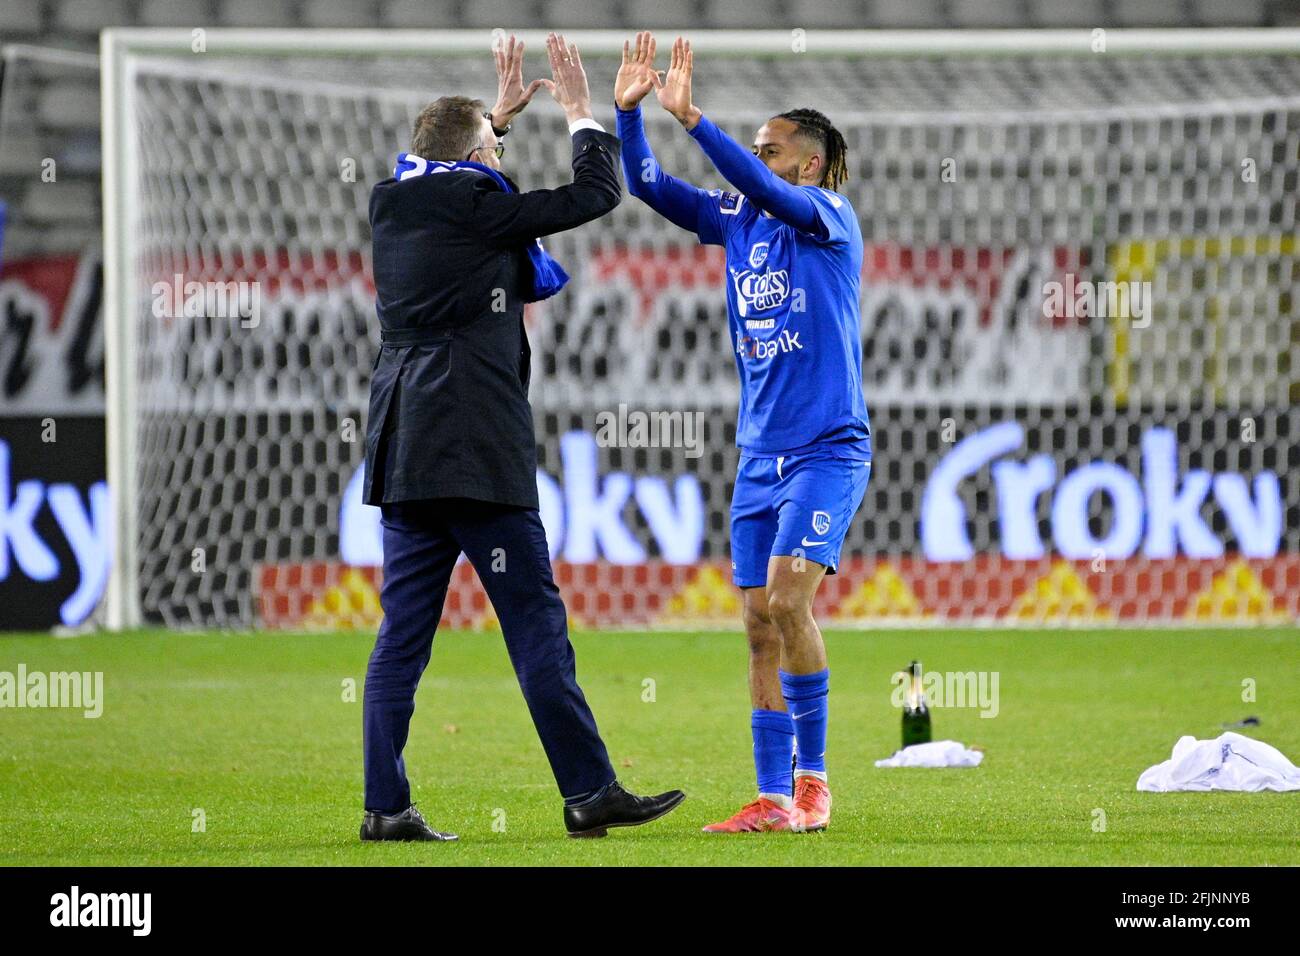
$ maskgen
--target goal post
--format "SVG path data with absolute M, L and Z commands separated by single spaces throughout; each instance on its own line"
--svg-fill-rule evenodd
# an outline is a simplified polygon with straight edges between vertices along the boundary
M 1300 618 L 1300 414 L 1300 252 L 1295 204 L 1300 155 L 1300 29 L 1132 30 L 1021 31 L 693 31 L 699 104 L 738 137 L 791 106 L 821 107 L 847 136 L 850 196 L 866 240 L 862 290 L 864 377 L 877 463 L 838 575 L 823 590 L 830 623 L 1265 623 Z M 356 499 L 370 364 L 377 348 L 365 210 L 369 184 L 386 175 L 420 105 L 447 92 L 492 96 L 491 31 L 109 30 L 101 38 L 108 477 L 115 519 L 108 626 L 371 627 L 377 612 L 377 525 Z M 726 550 L 737 387 L 727 335 L 721 258 L 629 197 L 610 217 L 547 241 L 575 278 L 560 297 L 529 312 L 541 503 L 562 589 L 575 619 L 598 627 L 738 624 Z M 562 116 L 539 96 L 506 142 L 524 189 L 566 180 Z M 597 419 L 638 413 L 700 415 L 699 448 L 598 441 Z M 572 31 L 590 76 L 597 119 L 613 124 L 612 85 L 624 31 Z M 723 186 L 701 153 L 654 109 L 645 110 L 651 142 L 665 169 L 705 187 Z M 448 616 L 459 625 L 490 624 L 491 614 L 466 568 L 457 569 Z M 541 74 L 545 32 L 525 30 L 527 78 Z

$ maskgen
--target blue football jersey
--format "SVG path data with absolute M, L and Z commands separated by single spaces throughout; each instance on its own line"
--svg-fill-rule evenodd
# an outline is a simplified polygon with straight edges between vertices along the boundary
M 823 188 L 807 186 L 821 219 L 823 237 L 803 232 L 759 210 L 737 192 L 700 191 L 697 226 L 700 242 L 725 246 L 730 334 L 741 385 L 737 443 L 746 455 L 765 458 L 798 453 L 823 445 L 839 457 L 870 458 L 868 414 L 862 390 L 859 290 L 863 256 L 862 230 L 847 198 Z

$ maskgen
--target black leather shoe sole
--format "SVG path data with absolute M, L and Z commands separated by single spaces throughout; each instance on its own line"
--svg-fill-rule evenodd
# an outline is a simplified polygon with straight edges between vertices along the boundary
M 459 835 L 437 831 L 432 831 L 435 835 L 431 836 L 425 834 L 415 833 L 396 835 L 381 835 L 368 834 L 363 827 L 360 836 L 361 841 L 366 842 L 455 842 L 459 840 Z
M 682 793 L 655 815 L 642 820 L 619 823 L 610 823 L 582 831 L 569 831 L 568 836 L 572 838 L 582 839 L 589 838 L 601 838 L 606 836 L 609 829 L 613 828 L 638 826 L 658 820 L 681 804 L 686 795 Z

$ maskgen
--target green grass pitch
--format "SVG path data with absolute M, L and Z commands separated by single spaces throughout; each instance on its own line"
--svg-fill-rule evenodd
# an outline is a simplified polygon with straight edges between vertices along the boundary
M 105 704 L 98 720 L 70 710 L 0 709 L 0 863 L 10 865 L 513 864 L 1300 865 L 1300 793 L 1143 794 L 1134 789 L 1141 770 L 1168 757 L 1179 735 L 1216 736 L 1222 723 L 1257 714 L 1263 724 L 1246 731 L 1300 760 L 1300 629 L 1251 630 L 1004 630 L 827 632 L 832 685 L 828 764 L 835 802 L 831 828 L 823 834 L 704 835 L 698 829 L 749 800 L 753 788 L 743 635 L 733 634 L 578 633 L 574 636 L 580 677 L 623 783 L 642 792 L 682 787 L 688 800 L 663 821 L 596 841 L 565 838 L 559 798 L 497 634 L 441 633 L 421 687 L 407 757 L 415 799 L 433 826 L 459 832 L 459 844 L 361 845 L 357 839 L 362 791 L 360 687 L 373 635 L 178 634 L 154 632 L 58 639 L 42 636 L 0 637 L 0 670 L 103 671 Z M 872 764 L 899 746 L 900 713 L 890 705 L 890 676 L 916 657 L 930 670 L 999 672 L 999 714 L 990 720 L 974 709 L 934 709 L 934 734 L 987 748 L 983 766 L 966 770 L 883 770 Z M 1241 700 L 1246 679 L 1255 681 L 1256 701 Z M 347 679 L 357 682 L 357 701 L 344 700 Z M 201 809 L 206 829 L 194 833 L 194 811 Z

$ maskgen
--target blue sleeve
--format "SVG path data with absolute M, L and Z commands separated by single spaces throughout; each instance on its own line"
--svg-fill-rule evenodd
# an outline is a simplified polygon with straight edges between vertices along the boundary
M 751 152 L 726 134 L 706 117 L 702 115 L 696 126 L 689 132 L 725 179 L 755 206 L 796 229 L 824 242 L 844 242 L 851 234 L 843 212 L 853 215 L 847 202 L 830 191 L 814 187 L 795 186 L 776 176 Z
M 628 191 L 675 224 L 698 235 L 701 244 L 725 244 L 727 216 L 734 216 L 743 198 L 732 194 L 701 189 L 663 172 L 652 152 L 646 138 L 639 106 L 631 111 L 617 110 L 617 134 L 622 142 L 621 154 Z

